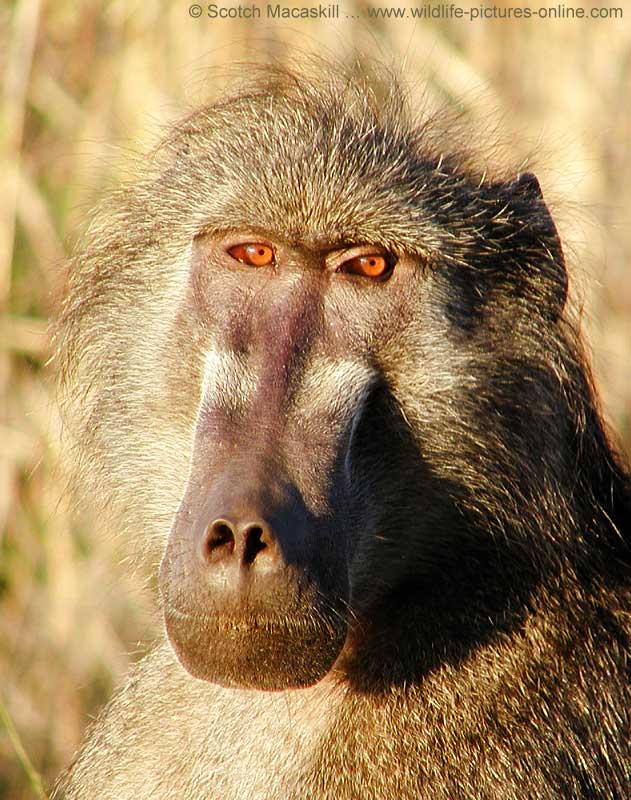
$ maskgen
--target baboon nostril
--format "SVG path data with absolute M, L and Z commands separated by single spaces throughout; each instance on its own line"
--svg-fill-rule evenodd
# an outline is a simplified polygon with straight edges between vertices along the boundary
M 259 552 L 267 548 L 271 541 L 265 541 L 269 538 L 263 528 L 257 525 L 251 525 L 246 532 L 246 541 L 244 550 L 243 561 L 246 564 L 252 564 L 255 560 Z
M 231 526 L 225 520 L 217 520 L 208 527 L 204 545 L 204 555 L 206 559 L 212 562 L 217 561 L 232 554 L 235 547 L 235 535 Z

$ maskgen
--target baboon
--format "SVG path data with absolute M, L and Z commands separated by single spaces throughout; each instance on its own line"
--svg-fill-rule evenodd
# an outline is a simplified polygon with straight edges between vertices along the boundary
M 446 117 L 421 113 L 398 83 L 323 69 L 313 73 L 253 70 L 236 88 L 174 126 L 137 178 L 107 201 L 88 229 L 71 266 L 68 293 L 56 330 L 65 407 L 83 491 L 112 508 L 147 546 L 147 559 L 160 552 L 159 580 L 167 637 L 138 667 L 104 713 L 57 792 L 69 800 L 547 800 L 565 798 L 613 800 L 631 797 L 631 707 L 630 479 L 607 436 L 573 316 L 566 308 L 567 277 L 560 239 L 534 174 L 483 164 Z

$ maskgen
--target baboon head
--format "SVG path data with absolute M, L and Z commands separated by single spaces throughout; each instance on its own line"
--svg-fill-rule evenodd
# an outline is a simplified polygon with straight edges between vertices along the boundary
M 83 480 L 90 491 L 105 493 L 139 534 L 166 539 L 159 573 L 168 635 L 182 663 L 192 675 L 226 685 L 270 689 L 313 684 L 325 675 L 374 610 L 405 586 L 426 587 L 451 564 L 484 550 L 496 534 L 525 535 L 527 523 L 515 497 L 546 493 L 546 470 L 563 469 L 547 451 L 561 452 L 564 440 L 563 415 L 549 413 L 558 389 L 559 320 L 567 284 L 558 237 L 535 178 L 530 173 L 492 176 L 456 146 L 448 124 L 412 118 L 401 92 L 372 90 L 360 81 L 325 73 L 316 79 L 275 73 L 241 86 L 238 94 L 203 108 L 176 127 L 154 156 L 151 172 L 118 193 L 93 225 L 77 257 L 58 337 L 68 383 L 74 390 L 69 423 L 78 426 Z M 524 485 L 521 455 L 552 463 Z

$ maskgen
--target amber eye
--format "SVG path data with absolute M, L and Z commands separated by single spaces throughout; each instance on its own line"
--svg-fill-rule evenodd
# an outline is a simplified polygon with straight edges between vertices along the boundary
M 247 243 L 234 246 L 227 251 L 232 257 L 241 262 L 253 266 L 267 266 L 274 263 L 274 251 L 270 246 L 260 243 Z
M 373 279 L 382 279 L 389 275 L 393 267 L 393 261 L 385 255 L 377 253 L 357 256 L 346 261 L 339 267 L 339 271 L 350 273 Z

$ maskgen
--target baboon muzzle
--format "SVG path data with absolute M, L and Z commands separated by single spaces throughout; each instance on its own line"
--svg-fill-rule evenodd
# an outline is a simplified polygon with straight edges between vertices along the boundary
M 164 601 L 164 614 L 168 635 L 183 665 L 194 676 L 229 686 L 275 689 L 314 684 L 330 670 L 344 643 L 347 628 L 343 610 L 348 598 L 348 580 L 343 551 L 332 555 L 334 544 L 330 521 L 317 519 L 306 507 L 297 489 L 289 482 L 277 480 L 269 470 L 254 471 L 244 466 L 232 468 L 208 488 L 208 482 L 194 472 L 174 522 L 160 570 L 160 586 Z
M 358 358 L 349 367 L 331 345 L 316 336 L 321 327 L 322 292 L 326 283 L 315 270 L 299 278 L 282 278 L 259 293 L 257 311 L 244 320 L 237 303 L 224 319 L 207 360 L 202 400 L 196 422 L 189 480 L 171 531 L 160 574 L 167 631 L 180 660 L 193 675 L 222 684 L 274 689 L 313 684 L 330 671 L 346 640 L 349 587 L 350 537 L 344 479 L 354 420 L 361 412 L 363 395 L 374 375 Z M 317 378 L 327 371 L 339 377 L 324 387 Z M 345 394 L 340 397 L 340 380 L 344 381 Z M 316 399 L 320 413 L 312 413 Z

